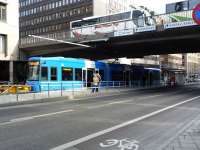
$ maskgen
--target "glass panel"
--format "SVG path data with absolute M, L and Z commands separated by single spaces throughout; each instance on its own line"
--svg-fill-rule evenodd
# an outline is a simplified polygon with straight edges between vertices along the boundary
M 101 77 L 101 80 L 104 81 L 104 70 L 99 70 L 99 73 Z
M 67 68 L 63 67 L 62 70 L 62 80 L 65 81 L 72 81 L 73 79 L 73 69 L 71 68 Z
M 112 80 L 115 81 L 123 81 L 123 72 L 121 71 L 112 71 Z
M 75 71 L 75 80 L 78 81 L 82 81 L 82 69 L 80 69 L 76 68 Z
M 42 67 L 41 70 L 41 80 L 45 81 L 48 80 L 48 68 L 46 67 Z
M 0 53 L 6 54 L 7 52 L 7 48 L 6 43 L 7 45 L 6 39 L 7 39 L 6 35 L 0 35 Z
M 6 5 L 2 3 L 0 3 L 0 20 L 2 21 L 6 21 Z
M 39 80 L 39 62 L 29 62 L 29 67 L 28 80 L 34 81 Z
M 52 81 L 56 81 L 57 79 L 57 68 L 56 67 L 52 67 L 51 70 L 51 79 Z

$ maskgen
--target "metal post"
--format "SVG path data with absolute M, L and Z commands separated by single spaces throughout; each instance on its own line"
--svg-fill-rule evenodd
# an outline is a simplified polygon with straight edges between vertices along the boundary
M 72 80 L 72 96 L 74 99 L 74 82 Z
M 63 96 L 63 83 L 61 81 L 61 96 Z
M 17 103 L 19 101 L 18 88 L 18 86 L 16 86 L 16 93 Z
M 13 76 L 13 71 L 14 67 L 13 69 L 14 63 L 15 62 L 11 61 L 9 63 L 9 79 L 10 83 L 14 84 L 13 83 L 14 79 L 13 78 L 14 74 Z
M 48 82 L 48 99 L 50 97 L 50 93 L 49 84 Z
M 109 81 L 105 81 L 106 85 L 106 87 L 105 85 L 107 91 L 108 93 L 109 85 Z
M 33 100 L 37 99 L 36 98 L 36 94 L 35 96 L 36 93 L 34 91 L 33 96 Z

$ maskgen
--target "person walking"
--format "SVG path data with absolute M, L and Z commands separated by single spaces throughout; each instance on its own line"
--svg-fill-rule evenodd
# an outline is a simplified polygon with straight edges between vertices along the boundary
M 98 73 L 94 73 L 93 76 L 93 80 L 92 89 L 92 93 L 97 92 L 98 92 L 99 85 L 101 78 L 101 77 Z
M 99 90 L 101 79 L 101 77 L 98 71 L 96 71 L 96 73 L 98 80 L 98 84 L 96 90 L 97 93 Z

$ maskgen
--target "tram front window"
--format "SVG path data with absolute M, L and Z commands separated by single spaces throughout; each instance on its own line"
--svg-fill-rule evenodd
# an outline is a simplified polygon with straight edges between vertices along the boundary
M 29 62 L 29 67 L 28 80 L 31 81 L 35 81 L 39 80 L 39 62 L 35 62 L 37 61 L 33 62 Z

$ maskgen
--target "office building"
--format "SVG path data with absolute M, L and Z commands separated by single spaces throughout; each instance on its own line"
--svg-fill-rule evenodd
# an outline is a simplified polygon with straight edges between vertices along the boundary
M 187 79 L 191 80 L 197 78 L 199 73 L 199 63 L 200 65 L 199 58 L 199 53 L 187 53 L 189 54 L 184 54 L 184 64 L 186 71 L 186 75 Z
M 19 53 L 18 49 L 19 33 L 19 19 L 18 21 L 19 16 L 19 12 L 18 7 L 19 9 L 18 0 L 0 0 L 0 67 L 3 72 L 3 73 L 0 74 L 0 82 L 3 81 L 13 81 L 13 77 L 14 71 L 13 72 L 14 65 L 13 61 L 19 60 L 18 59 Z
M 20 6 L 20 44 L 25 46 L 28 42 L 28 35 L 42 35 L 47 34 L 56 39 L 58 34 L 66 34 L 70 28 L 70 22 L 74 20 L 78 20 L 87 17 L 94 16 L 98 16 L 125 11 L 131 8 L 129 6 L 132 0 L 75 0 L 50 0 L 52 1 L 46 0 L 19 0 Z
M 0 0 L 0 60 L 16 60 L 18 57 L 18 41 L 19 37 L 18 14 L 18 0 Z

